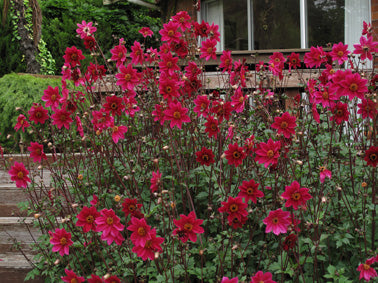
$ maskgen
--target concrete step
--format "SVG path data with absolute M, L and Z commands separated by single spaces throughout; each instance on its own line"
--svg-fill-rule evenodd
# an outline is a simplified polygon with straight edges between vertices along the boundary
M 24 223 L 20 221 L 20 218 L 16 217 L 0 217 L 0 253 L 4 253 L 18 251 L 18 246 L 25 252 L 31 253 L 31 249 L 30 245 L 36 241 L 41 234 L 38 228 L 32 226 L 32 222 L 33 218 L 25 218 Z
M 24 281 L 27 274 L 32 268 L 32 267 L 28 260 L 20 253 L 0 253 L 0 278 L 1 283 L 20 283 L 24 282 L 31 283 L 39 283 L 46 282 L 41 278 L 37 278 L 32 280 Z M 28 258 L 32 259 L 33 256 L 29 254 L 25 254 Z

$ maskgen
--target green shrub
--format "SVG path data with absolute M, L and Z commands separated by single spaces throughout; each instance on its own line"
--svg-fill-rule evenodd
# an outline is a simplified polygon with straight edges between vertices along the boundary
M 17 74 L 13 73 L 3 76 L 0 80 L 0 142 L 7 151 L 18 151 L 20 146 L 14 141 L 19 140 L 21 136 L 24 143 L 29 142 L 28 133 L 20 131 L 16 133 L 14 129 L 18 115 L 24 113 L 24 116 L 35 101 L 39 101 L 43 94 L 43 92 L 49 85 L 56 88 L 62 81 L 56 77 L 48 77 L 36 76 L 25 74 Z M 21 108 L 21 112 L 16 110 L 17 106 Z M 7 135 L 11 135 L 11 138 L 7 139 Z

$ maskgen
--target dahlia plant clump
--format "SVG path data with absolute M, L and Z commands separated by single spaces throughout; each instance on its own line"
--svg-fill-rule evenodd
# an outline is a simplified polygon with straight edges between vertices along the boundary
M 267 63 L 262 61 L 247 65 L 245 60 L 234 59 L 230 51 L 223 51 L 216 71 L 211 77 L 206 70 L 207 60 L 217 60 L 216 46 L 220 39 L 217 25 L 193 22 L 186 12 L 178 12 L 160 32 L 161 44 L 159 49 L 150 48 L 148 44 L 153 34 L 147 27 L 140 30 L 143 40 L 127 46 L 123 39 L 108 53 L 102 51 L 96 41 L 96 28 L 90 23 L 82 22 L 76 31 L 83 41 L 86 51 L 74 46 L 66 48 L 61 87 L 41 90 L 41 101 L 36 101 L 32 108 L 22 110 L 14 128 L 34 137 L 27 149 L 31 157 L 29 165 L 6 160 L 11 180 L 30 197 L 28 211 L 43 234 L 34 245 L 36 256 L 33 260 L 35 267 L 28 276 L 43 275 L 53 281 L 78 282 L 206 282 L 324 282 L 329 278 L 339 282 L 374 281 L 377 276 L 376 192 L 378 156 L 376 74 L 368 66 L 378 49 L 370 31 L 363 34 L 359 44 L 348 46 L 336 42 L 332 48 L 313 47 L 303 56 L 293 53 L 286 57 L 280 52 L 275 52 Z M 295 97 L 286 88 L 289 77 L 297 77 L 299 91 Z M 41 182 L 39 176 L 47 170 L 51 171 L 51 182 Z M 89 55 L 94 60 L 85 67 L 82 60 Z M 217 81 L 219 86 L 210 88 Z

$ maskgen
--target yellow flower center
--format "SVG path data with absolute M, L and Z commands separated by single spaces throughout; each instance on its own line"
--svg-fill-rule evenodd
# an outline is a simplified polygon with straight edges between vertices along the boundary
M 234 153 L 233 151 L 233 156 L 235 159 L 239 159 L 241 156 L 240 152 L 236 151 Z
M 349 88 L 350 91 L 354 92 L 358 90 L 358 85 L 356 83 L 352 83 Z
M 337 56 L 342 57 L 344 54 L 344 52 L 340 50 L 340 51 L 337 52 Z
M 146 231 L 144 227 L 139 227 L 137 230 L 138 235 L 143 236 L 147 235 L 146 234 Z
M 191 231 L 193 227 L 194 226 L 190 223 L 186 223 L 184 226 L 184 230 L 189 231 Z
M 235 212 L 238 211 L 238 205 L 236 204 L 232 204 L 232 206 L 231 204 L 229 208 L 231 212 Z
M 63 246 L 67 244 L 67 239 L 64 237 L 63 236 L 60 240 L 60 244 L 63 245 Z
M 112 217 L 108 217 L 106 221 L 106 222 L 108 225 L 112 225 L 114 221 Z
M 213 49 L 214 48 L 211 47 L 207 48 L 207 53 L 212 53 Z
M 325 91 L 322 93 L 322 97 L 325 99 L 328 99 L 329 97 L 329 95 L 327 91 Z
M 24 176 L 23 171 L 22 173 L 21 171 L 17 173 L 17 177 L 20 179 L 22 179 Z
M 174 31 L 173 30 L 169 30 L 168 32 L 168 36 L 172 37 L 174 35 Z
M 282 129 L 286 129 L 288 127 L 288 123 L 285 121 L 283 121 L 280 126 Z
M 248 195 L 253 195 L 254 191 L 255 190 L 251 187 L 248 187 L 246 191 Z
M 131 75 L 130 74 L 126 74 L 124 78 L 126 82 L 127 81 L 130 81 L 131 79 Z
M 369 265 L 365 263 L 366 264 L 363 264 L 364 271 L 365 270 L 369 270 L 370 269 L 370 265 Z
M 294 192 L 291 196 L 292 199 L 296 201 L 298 201 L 301 197 L 301 196 L 297 191 L 295 194 Z
M 270 158 L 274 156 L 274 154 L 273 150 L 269 150 L 268 152 L 267 150 L 267 157 Z
M 94 221 L 94 217 L 92 215 L 88 215 L 90 216 L 87 216 L 86 221 L 88 224 L 92 224 Z
M 207 154 L 203 154 L 205 155 L 202 155 L 202 160 L 207 161 L 209 160 L 209 156 Z
M 279 221 L 277 217 L 276 217 L 272 219 L 273 224 L 277 224 Z
M 175 113 L 174 111 L 173 117 L 176 119 L 180 119 L 181 117 L 181 113 L 177 111 Z

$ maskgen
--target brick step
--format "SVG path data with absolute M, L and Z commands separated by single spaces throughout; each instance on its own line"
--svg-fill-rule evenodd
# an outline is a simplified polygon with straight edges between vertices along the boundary
M 31 264 L 30 264 L 22 254 L 18 253 L 0 253 L 0 281 L 3 283 L 20 283 L 24 282 L 29 283 L 41 283 L 46 281 L 41 278 L 37 278 L 32 280 L 24 281 L 27 274 L 32 268 Z M 32 255 L 26 254 L 28 258 L 32 258 Z

